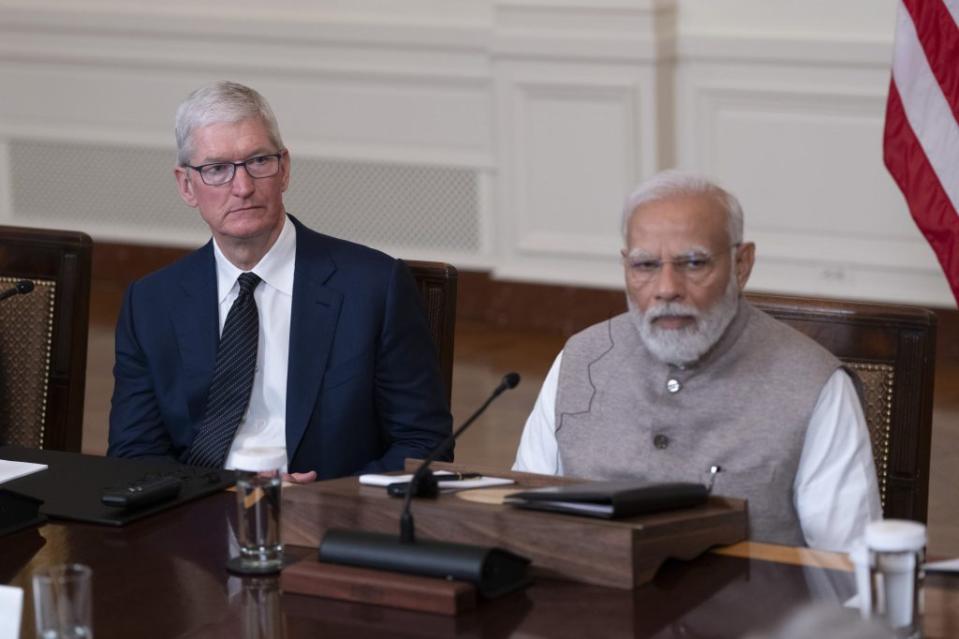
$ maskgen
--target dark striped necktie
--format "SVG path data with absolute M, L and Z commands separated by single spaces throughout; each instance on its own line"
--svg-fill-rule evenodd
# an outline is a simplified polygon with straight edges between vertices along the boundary
M 253 293 L 260 280 L 257 275 L 249 272 L 240 274 L 238 281 L 240 292 L 229 311 L 219 343 L 213 379 L 209 392 L 204 418 L 185 459 L 186 463 L 192 465 L 221 468 L 224 464 L 238 426 L 246 412 L 250 399 L 256 366 L 259 328 L 258 313 Z

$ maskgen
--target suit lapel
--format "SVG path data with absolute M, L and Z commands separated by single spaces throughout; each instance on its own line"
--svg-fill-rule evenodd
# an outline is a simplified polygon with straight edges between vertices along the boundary
M 323 245 L 320 237 L 294 220 L 297 232 L 295 269 L 290 332 L 286 411 L 286 431 L 288 459 L 293 459 L 307 427 L 317 399 L 329 358 L 342 302 L 342 294 L 324 286 L 337 268 Z
M 211 242 L 189 257 L 179 282 L 181 299 L 180 303 L 174 307 L 171 318 L 183 367 L 184 379 L 190 415 L 196 424 L 202 419 L 208 392 L 214 370 L 219 336 L 216 272 Z

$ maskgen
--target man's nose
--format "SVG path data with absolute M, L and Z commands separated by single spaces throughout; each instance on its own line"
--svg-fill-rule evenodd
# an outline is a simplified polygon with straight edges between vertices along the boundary
M 233 194 L 239 196 L 246 196 L 252 193 L 254 189 L 253 179 L 250 175 L 245 165 L 242 164 L 237 166 L 231 183 Z
M 654 280 L 655 291 L 656 299 L 664 301 L 672 301 L 682 298 L 685 287 L 685 277 L 671 262 L 664 262 Z

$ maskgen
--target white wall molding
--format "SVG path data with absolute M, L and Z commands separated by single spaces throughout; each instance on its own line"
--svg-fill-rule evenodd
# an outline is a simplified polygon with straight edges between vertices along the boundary
M 590 288 L 613 289 L 622 288 L 624 283 L 621 261 L 614 256 L 610 256 L 604 259 L 582 257 L 574 255 L 566 258 L 543 260 L 510 257 L 501 261 L 494 272 L 497 279 L 534 282 L 558 285 L 580 286 Z
M 875 301 L 945 308 L 955 308 L 955 301 L 940 271 L 917 271 L 902 269 L 863 269 L 840 264 L 834 265 L 811 264 L 805 261 L 788 262 L 766 261 L 758 258 L 747 290 L 757 292 L 789 293 L 793 295 L 836 298 L 865 301 Z M 788 282 L 788 288 L 783 288 L 783 282 Z
M 67 123 L 49 123 L 43 124 L 21 120 L 7 116 L 0 124 L 0 139 L 27 139 L 48 142 L 103 144 L 141 148 L 162 149 L 170 151 L 172 163 L 176 144 L 170 140 L 171 132 L 148 131 L 136 128 L 128 130 L 114 126 L 78 126 Z
M 882 37 L 854 39 L 808 34 L 803 37 L 753 33 L 747 34 L 733 32 L 729 33 L 683 33 L 678 43 L 678 54 L 684 61 L 757 63 L 764 64 L 798 64 L 807 65 L 883 67 L 887 69 L 891 61 L 893 41 L 891 37 Z
M 240 10 L 229 4 L 207 1 L 199 3 L 111 3 L 77 2 L 67 5 L 59 3 L 20 2 L 5 0 L 0 3 L 0 23 L 5 31 L 59 34 L 85 34 L 97 37 L 133 35 L 137 37 L 174 38 L 186 41 L 237 41 L 259 43 L 300 44 L 343 44 L 477 50 L 486 48 L 489 37 L 489 10 L 468 12 L 442 20 L 429 12 L 408 11 L 409 2 L 394 3 L 394 10 L 375 14 L 328 11 L 275 1 L 267 7 L 258 2 L 259 10 Z M 353 0 L 358 7 L 365 3 L 360 0 Z M 447 3 L 467 6 L 471 3 Z
M 278 23 L 270 30 L 261 27 L 250 33 L 210 33 L 197 28 L 143 31 L 141 26 L 85 29 L 83 24 L 38 27 L 5 20 L 0 8 L 0 59 L 25 64 L 42 64 L 115 67 L 139 70 L 204 71 L 211 73 L 248 73 L 252 70 L 268 71 L 291 77 L 318 76 L 417 82 L 439 82 L 456 85 L 474 86 L 489 80 L 488 29 L 478 32 L 485 37 L 481 43 L 470 35 L 447 43 L 448 33 L 443 29 L 425 27 L 406 38 L 387 37 L 394 32 L 389 24 L 366 29 L 362 37 L 350 38 L 342 33 L 348 27 L 334 24 L 305 26 L 297 22 Z M 310 39 L 296 37 L 303 28 L 314 37 Z
M 608 0 L 576 1 L 494 0 L 493 50 L 497 56 L 507 58 L 571 60 L 582 62 L 649 62 L 673 57 L 675 50 L 675 0 Z

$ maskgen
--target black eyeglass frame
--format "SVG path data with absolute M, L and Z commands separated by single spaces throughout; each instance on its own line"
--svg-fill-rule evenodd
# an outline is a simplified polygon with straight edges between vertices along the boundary
M 283 149 L 278 152 L 271 154 L 260 154 L 243 161 L 237 162 L 213 162 L 197 166 L 186 164 L 185 167 L 195 170 L 199 175 L 204 184 L 208 186 L 222 186 L 231 183 L 235 177 L 236 173 L 238 167 L 242 166 L 251 179 L 264 179 L 276 176 L 280 170 L 282 157 L 287 153 L 287 149 Z M 251 173 L 248 165 L 252 162 L 264 158 L 277 158 L 277 164 L 276 171 L 268 175 L 255 176 Z M 212 166 L 231 166 L 232 170 L 230 176 L 222 182 L 212 184 L 207 182 L 202 169 Z

